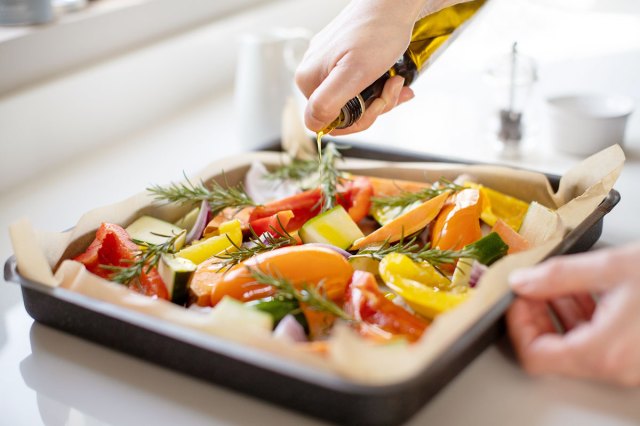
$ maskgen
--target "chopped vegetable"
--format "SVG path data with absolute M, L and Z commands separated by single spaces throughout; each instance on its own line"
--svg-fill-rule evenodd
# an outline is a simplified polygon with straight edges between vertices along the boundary
M 274 237 L 278 237 L 287 234 L 287 226 L 294 216 L 293 210 L 284 210 L 274 214 L 274 215 L 258 219 L 251 221 L 249 226 L 257 236 L 267 233 Z
M 342 249 L 346 249 L 350 247 L 355 240 L 365 237 L 360 229 L 343 207 L 339 205 L 311 219 L 305 223 L 299 231 L 299 235 L 304 243 L 321 243 L 333 245 Z
M 431 231 L 431 235 L 432 247 L 445 250 L 457 250 L 467 245 L 476 241 L 482 237 L 482 233 L 480 227 L 480 219 L 481 207 L 479 190 L 474 189 L 465 189 L 455 194 L 450 201 L 442 208 L 433 224 Z
M 252 274 L 252 269 L 257 269 L 266 274 L 273 274 L 289 281 L 296 286 L 307 284 L 311 286 L 320 286 L 329 299 L 339 300 L 343 297 L 346 285 L 350 278 L 353 270 L 348 262 L 341 254 L 327 248 L 303 245 L 285 247 L 259 254 L 244 261 L 223 275 L 214 283 L 211 295 L 211 299 L 213 307 L 226 295 L 244 302 L 272 296 L 276 293 L 276 289 L 272 286 L 259 283 Z
M 560 216 L 554 211 L 536 202 L 531 202 L 519 231 L 519 234 L 533 246 L 539 245 L 555 237 L 562 237 L 564 230 Z M 541 230 L 546 230 L 546 232 L 541 232 Z
M 465 186 L 477 189 L 480 191 L 482 198 L 482 208 L 481 219 L 490 226 L 494 226 L 498 220 L 502 220 L 510 227 L 514 230 L 518 231 L 526 214 L 530 204 L 523 201 L 482 185 L 466 182 Z
M 530 244 L 523 236 L 518 233 L 511 227 L 500 219 L 498 219 L 493 227 L 492 231 L 498 234 L 507 245 L 508 247 L 508 254 L 512 254 L 524 251 L 530 248 Z
M 482 264 L 490 266 L 493 263 L 507 254 L 508 250 L 508 246 L 496 232 L 492 232 L 484 237 L 464 247 L 462 250 L 466 255 L 465 257 L 469 257 L 476 260 Z
M 292 342 L 305 342 L 308 340 L 306 336 L 304 331 L 304 327 L 297 321 L 293 315 L 288 314 L 280 321 L 274 330 L 273 337 L 277 339 L 283 339 Z
M 181 236 L 175 240 L 174 250 L 179 250 L 185 243 L 186 230 L 177 226 L 162 220 L 148 216 L 142 216 L 129 225 L 126 229 L 129 236 L 132 240 L 138 240 L 150 244 L 157 245 L 162 244 L 177 235 Z
M 447 291 L 442 291 L 441 287 L 449 286 L 438 278 L 438 274 L 433 272 L 431 265 L 414 263 L 408 256 L 393 253 L 386 256 L 380 263 L 380 275 L 386 284 L 390 288 L 400 296 L 417 312 L 428 318 L 434 318 L 441 313 L 453 308 L 467 299 L 471 290 L 461 293 L 455 293 Z
M 207 202 L 203 201 L 199 209 L 198 208 L 198 213 L 191 227 L 187 228 L 189 231 L 186 237 L 186 243 L 191 243 L 196 240 L 200 239 L 203 235 L 208 222 L 211 211 Z
M 84 264 L 88 271 L 107 279 L 112 275 L 112 271 L 103 267 L 104 265 L 113 266 L 126 267 L 130 262 L 134 260 L 139 249 L 138 245 L 133 242 L 124 228 L 118 225 L 109 223 L 102 223 L 98 229 L 94 240 L 84 252 L 73 259 Z
M 519 252 L 564 232 L 558 214 L 535 202 L 530 204 L 476 183 L 457 184 L 474 179 L 460 176 L 454 183 L 444 179 L 429 183 L 351 175 L 336 167 L 343 154 L 330 142 L 321 158 L 302 162 L 296 160 L 269 173 L 262 164 L 253 164 L 245 179 L 252 196 L 246 194 L 242 186 L 209 182 L 172 184 L 167 187 L 153 186 L 148 190 L 161 200 L 195 207 L 173 225 L 148 215 L 137 219 L 126 230 L 114 224 L 102 224 L 88 250 L 76 257 L 92 273 L 123 284 L 137 292 L 191 308 L 204 307 L 215 327 L 230 333 L 260 333 L 296 343 L 310 353 L 326 357 L 329 352 L 328 338 L 336 322 L 342 322 L 369 340 L 380 343 L 398 342 L 403 345 L 419 340 L 433 318 L 461 304 L 475 293 L 473 289 L 488 266 L 509 253 Z M 550 223 L 558 225 L 545 234 L 539 233 L 540 223 L 548 230 Z
M 174 303 L 181 305 L 186 304 L 188 296 L 188 283 L 197 267 L 194 263 L 189 260 L 172 255 L 164 254 L 158 265 L 158 272 L 165 285 L 170 300 Z
M 242 233 L 239 220 L 234 220 L 229 222 L 225 223 L 220 226 L 220 235 L 211 237 L 204 240 L 198 241 L 191 245 L 179 251 L 176 256 L 184 258 L 189 260 L 196 264 L 200 264 L 206 260 L 221 253 L 235 249 L 235 246 L 242 244 Z
M 410 235 L 426 227 L 439 213 L 450 193 L 445 192 L 423 203 L 414 209 L 404 213 L 382 227 L 365 237 L 355 241 L 351 248 L 355 250 L 374 243 L 393 242 L 400 240 L 403 236 Z
M 411 313 L 387 299 L 379 289 L 375 279 L 371 273 L 360 271 L 355 271 L 345 296 L 345 311 L 357 321 L 363 322 L 354 325 L 362 335 L 379 338 L 386 335 L 373 331 L 372 326 L 380 329 L 394 337 L 401 336 L 411 341 L 417 341 L 428 326 L 428 322 Z M 363 327 L 362 323 L 369 325 Z

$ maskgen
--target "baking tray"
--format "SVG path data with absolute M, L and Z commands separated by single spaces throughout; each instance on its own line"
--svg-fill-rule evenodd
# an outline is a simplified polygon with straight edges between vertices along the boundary
M 410 379 L 390 385 L 372 386 L 359 384 L 294 363 L 251 347 L 183 328 L 171 323 L 153 318 L 61 288 L 53 288 L 20 276 L 13 255 L 5 262 L 4 273 L 5 280 L 21 284 L 25 310 L 36 321 L 188 375 L 238 391 L 309 415 L 340 424 L 394 425 L 404 423 L 445 386 L 491 343 L 503 334 L 502 317 L 513 298 L 512 294 L 506 295 L 492 306 L 484 317 L 470 328 L 432 363 Z M 619 192 L 612 189 L 596 210 L 564 238 L 549 256 L 588 250 L 600 238 L 604 217 L 621 199 Z M 466 162 L 412 152 L 373 147 L 350 142 L 349 157 L 394 161 Z M 557 188 L 559 176 L 548 175 L 551 185 Z

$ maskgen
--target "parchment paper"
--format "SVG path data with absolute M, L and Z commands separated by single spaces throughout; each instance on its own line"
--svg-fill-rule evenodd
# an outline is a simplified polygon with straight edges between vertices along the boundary
M 83 251 L 94 237 L 95 231 L 102 222 L 111 222 L 126 226 L 141 214 L 148 214 L 174 222 L 189 208 L 155 204 L 149 195 L 141 193 L 119 203 L 90 211 L 83 216 L 72 230 L 62 233 L 45 233 L 34 230 L 25 218 L 11 225 L 10 232 L 19 271 L 25 278 L 50 286 L 59 286 L 88 296 L 192 329 L 241 342 L 320 370 L 331 372 L 359 383 L 386 384 L 406 379 L 424 368 L 491 308 L 493 304 L 508 293 L 507 277 L 512 270 L 537 263 L 558 244 L 561 238 L 552 239 L 529 251 L 505 257 L 490 268 L 480 282 L 474 296 L 457 308 L 439 316 L 417 344 L 377 346 L 361 338 L 347 326 L 338 324 L 328 344 L 328 356 L 316 355 L 296 345 L 274 340 L 268 332 L 225 320 L 213 311 L 203 313 L 182 308 L 165 301 L 153 299 L 133 293 L 124 287 L 90 274 L 78 263 L 67 259 Z M 545 176 L 539 173 L 492 166 L 462 166 L 458 164 L 426 163 L 394 163 L 364 160 L 345 160 L 344 169 L 359 174 L 431 182 L 443 177 L 452 179 L 463 173 L 475 176 L 478 182 L 528 201 L 535 200 L 549 207 L 557 208 L 566 232 L 584 220 L 607 195 L 620 173 L 624 162 L 624 154 L 619 146 L 612 146 L 577 165 L 562 178 L 558 192 L 554 194 Z M 275 166 L 282 163 L 282 154 L 265 152 L 245 154 L 213 163 L 200 174 L 201 179 L 220 179 L 222 169 L 231 185 L 241 180 L 251 163 L 256 160 Z

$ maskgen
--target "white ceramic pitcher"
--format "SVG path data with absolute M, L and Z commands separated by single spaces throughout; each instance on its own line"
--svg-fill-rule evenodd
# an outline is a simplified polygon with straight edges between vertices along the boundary
M 240 40 L 236 75 L 234 100 L 238 139 L 244 148 L 250 149 L 263 147 L 278 140 L 281 132 L 281 116 L 286 99 L 294 92 L 293 79 L 295 68 L 307 47 L 312 34 L 308 30 L 300 28 L 275 28 L 243 35 Z

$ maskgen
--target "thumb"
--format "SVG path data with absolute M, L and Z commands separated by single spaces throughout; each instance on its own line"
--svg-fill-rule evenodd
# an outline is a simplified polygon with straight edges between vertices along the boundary
M 602 250 L 582 254 L 552 258 L 537 266 L 530 268 L 518 270 L 511 274 L 509 279 L 512 290 L 519 295 L 531 298 L 548 299 L 565 295 L 577 293 L 605 291 L 620 282 L 629 272 L 629 262 L 625 261 L 624 254 L 611 250 Z

